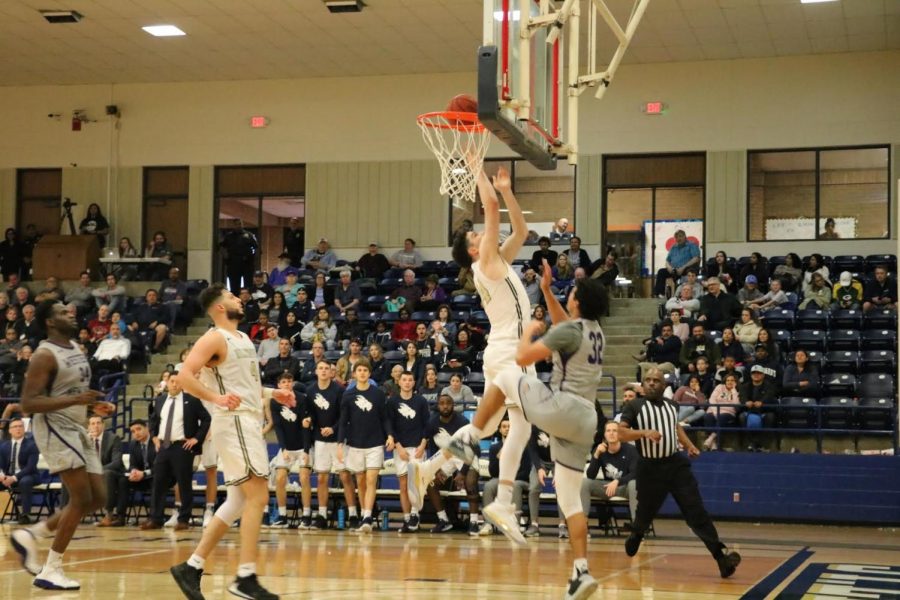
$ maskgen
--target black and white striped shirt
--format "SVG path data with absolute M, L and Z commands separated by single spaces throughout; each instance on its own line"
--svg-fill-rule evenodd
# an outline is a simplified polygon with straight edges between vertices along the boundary
M 638 430 L 655 430 L 660 432 L 662 436 L 659 442 L 644 438 L 637 441 L 637 448 L 642 458 L 658 459 L 666 458 L 678 452 L 677 419 L 679 410 L 678 405 L 671 400 L 665 398 L 655 402 L 644 398 L 639 398 L 626 404 L 621 415 L 621 421 L 628 424 L 631 429 Z

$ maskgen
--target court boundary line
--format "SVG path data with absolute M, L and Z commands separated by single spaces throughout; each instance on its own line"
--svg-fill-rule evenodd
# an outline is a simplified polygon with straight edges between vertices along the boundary
M 68 569 L 70 567 L 76 565 L 107 561 L 111 561 L 121 559 L 131 558 L 172 551 L 168 548 L 156 550 L 134 553 L 118 556 L 109 556 L 97 558 L 80 560 L 69 562 L 65 562 L 63 566 Z M 6 571 L 0 571 L 0 576 L 5 575 L 9 575 L 23 572 L 23 569 L 19 568 L 14 570 Z

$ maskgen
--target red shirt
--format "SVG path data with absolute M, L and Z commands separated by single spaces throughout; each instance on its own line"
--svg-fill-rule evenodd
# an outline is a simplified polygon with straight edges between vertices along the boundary
M 405 340 L 412 340 L 416 338 L 416 329 L 418 322 L 411 320 L 405 321 L 395 321 L 392 331 L 392 339 L 397 342 Z

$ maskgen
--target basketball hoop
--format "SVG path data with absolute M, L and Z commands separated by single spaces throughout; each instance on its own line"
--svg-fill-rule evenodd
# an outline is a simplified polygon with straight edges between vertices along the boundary
M 453 205 L 462 209 L 466 208 L 465 202 L 474 203 L 476 198 L 477 180 L 481 173 L 483 162 L 490 140 L 491 134 L 479 121 L 476 113 L 444 111 L 421 114 L 417 118 L 417 122 L 426 143 L 438 160 L 441 168 L 441 193 L 450 195 Z

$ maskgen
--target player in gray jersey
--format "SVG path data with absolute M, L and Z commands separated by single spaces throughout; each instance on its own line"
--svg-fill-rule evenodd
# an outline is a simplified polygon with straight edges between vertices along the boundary
M 85 427 L 89 412 L 104 417 L 115 412 L 115 405 L 104 401 L 102 393 L 89 389 L 91 370 L 87 359 L 73 339 L 78 333 L 77 321 L 60 302 L 46 299 L 36 309 L 36 320 L 46 328 L 48 338 L 41 343 L 31 358 L 21 396 L 22 411 L 33 415 L 34 438 L 52 473 L 59 475 L 71 498 L 66 506 L 46 521 L 12 533 L 12 544 L 20 556 L 24 568 L 36 576 L 32 584 L 38 587 L 55 590 L 79 590 L 81 584 L 65 576 L 62 567 L 63 555 L 81 519 L 105 506 L 106 494 L 102 466 Z M 54 539 L 45 564 L 42 568 L 37 558 L 37 538 L 48 537 L 52 532 Z
M 568 315 L 550 289 L 551 277 L 550 267 L 545 260 L 541 286 L 553 324 L 543 337 L 538 338 L 545 326 L 542 321 L 532 321 L 526 325 L 516 350 L 515 361 L 524 368 L 552 355 L 553 367 L 550 389 L 534 376 L 511 370 L 502 371 L 489 386 L 473 418 L 472 429 L 460 429 L 451 440 L 446 450 L 470 463 L 479 455 L 479 429 L 496 414 L 508 410 L 511 417 L 520 412 L 527 421 L 549 434 L 551 455 L 555 464 L 555 485 L 559 507 L 566 519 L 574 558 L 574 565 L 565 598 L 582 600 L 589 597 L 597 588 L 597 581 L 589 574 L 587 559 L 587 521 L 580 499 L 580 490 L 586 458 L 590 452 L 598 421 L 604 417 L 595 404 L 596 391 L 602 376 L 602 359 L 605 339 L 598 320 L 606 311 L 606 292 L 597 280 L 584 279 L 577 282 L 567 301 Z M 513 482 L 500 479 L 497 500 L 483 509 L 484 516 L 515 542 L 524 544 L 512 503 L 501 496 L 500 491 L 506 489 L 510 499 Z M 504 452 L 501 456 L 501 476 L 504 472 L 504 462 L 519 464 L 521 453 Z

